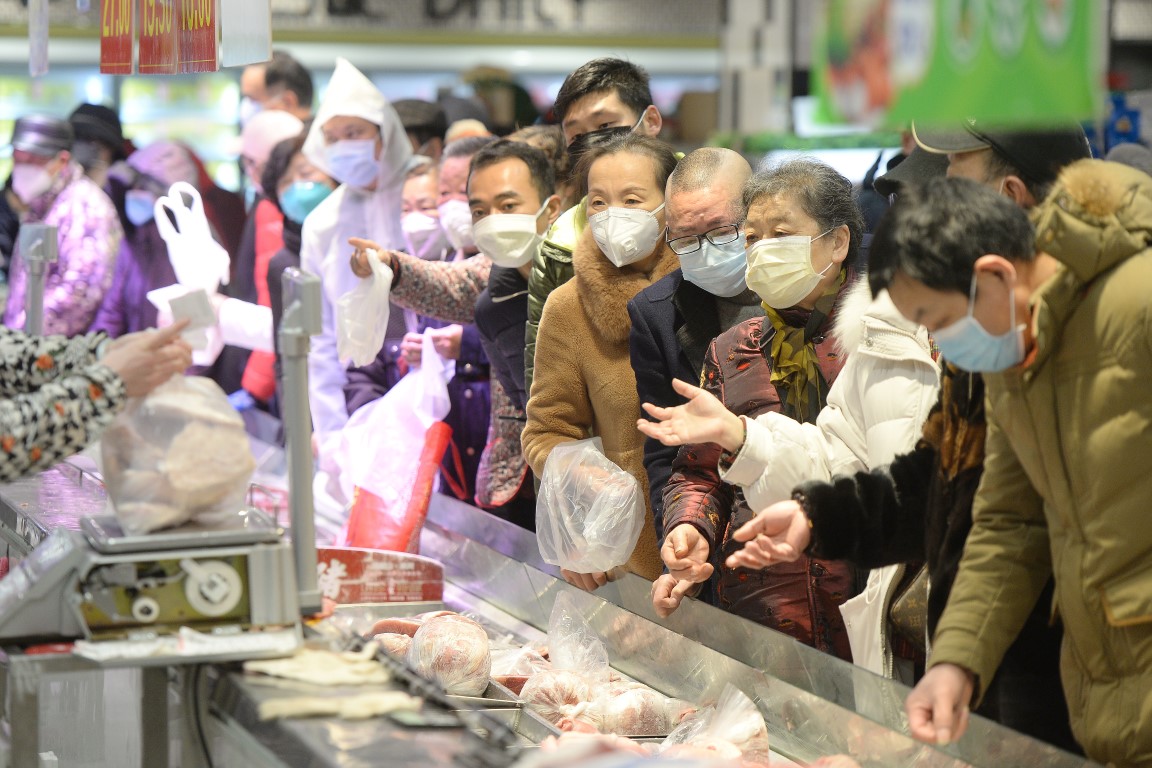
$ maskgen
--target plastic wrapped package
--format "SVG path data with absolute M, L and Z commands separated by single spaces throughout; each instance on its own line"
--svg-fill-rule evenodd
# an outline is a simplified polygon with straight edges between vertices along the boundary
M 491 660 L 488 635 L 481 625 L 469 618 L 456 614 L 434 616 L 424 621 L 414 635 L 408 654 L 409 662 L 418 674 L 440 685 L 448 694 L 478 696 L 486 690 L 490 678 Z
M 562 591 L 556 598 L 549 618 L 548 649 L 552 669 L 535 673 L 525 682 L 521 695 L 523 702 L 562 730 L 599 730 L 600 716 L 593 704 L 602 686 L 608 684 L 610 673 L 606 649 L 602 640 L 590 627 L 580 611 L 576 595 Z
M 717 703 L 686 717 L 661 744 L 659 752 L 662 756 L 681 758 L 704 758 L 710 753 L 718 760 L 731 760 L 742 766 L 769 765 L 769 743 L 766 724 L 755 703 L 735 686 L 727 684 Z
M 255 464 L 241 417 L 231 406 L 221 388 L 206 378 L 176 376 L 143 398 L 134 399 L 105 432 L 101 444 L 104 480 L 117 518 L 127 533 L 137 535 L 191 521 L 207 525 L 223 524 L 243 508 L 245 495 Z
M 666 736 L 670 734 L 685 714 L 693 709 L 689 703 L 665 695 L 643 684 L 616 682 L 603 687 L 595 702 L 599 723 L 599 731 L 626 736 Z
M 627 562 L 635 546 L 646 517 L 646 507 L 641 488 L 634 477 L 617 466 L 604 455 L 602 441 L 599 437 L 556 445 L 547 458 L 538 495 L 536 523 L 538 545 L 543 561 L 577 573 L 608 572 Z
M 527 681 L 534 673 L 552 668 L 551 664 L 532 648 L 518 646 L 505 648 L 492 648 L 492 679 L 506 687 L 519 696 Z
M 542 717 L 564 731 L 576 730 L 597 731 L 599 718 L 592 704 L 596 694 L 596 688 L 586 676 L 571 670 L 552 669 L 538 672 L 529 677 L 523 687 L 520 697 L 524 704 L 534 710 Z M 581 723 L 589 728 L 580 728 Z

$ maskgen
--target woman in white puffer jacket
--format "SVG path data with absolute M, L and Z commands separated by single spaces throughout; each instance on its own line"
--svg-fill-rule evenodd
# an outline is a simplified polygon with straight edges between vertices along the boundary
M 885 291 L 873 299 L 865 278 L 852 287 L 838 314 L 834 332 L 838 347 L 848 358 L 814 424 L 804 423 L 772 411 L 753 419 L 733 415 L 710 393 L 678 381 L 675 389 L 690 400 L 687 404 L 667 409 L 644 407 L 659 422 L 639 421 L 640 430 L 670 446 L 715 441 L 728 451 L 719 467 L 722 480 L 740 487 L 754 512 L 791 496 L 793 488 L 804 481 L 821 480 L 882 466 L 915 446 L 925 419 L 937 398 L 939 375 L 926 330 L 901 317 Z M 894 565 L 872 571 L 866 591 L 842 605 L 856 663 L 877 673 L 893 677 L 893 661 L 885 626 L 887 606 L 905 567 Z

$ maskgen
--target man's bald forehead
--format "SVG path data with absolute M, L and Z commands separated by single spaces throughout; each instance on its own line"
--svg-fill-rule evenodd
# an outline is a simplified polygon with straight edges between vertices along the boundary
M 729 149 L 714 147 L 705 147 L 693 151 L 680 160 L 668 181 L 666 194 L 670 196 L 677 193 L 693 191 L 713 186 L 719 181 L 726 189 L 734 185 L 738 190 L 751 174 L 751 166 L 739 153 Z

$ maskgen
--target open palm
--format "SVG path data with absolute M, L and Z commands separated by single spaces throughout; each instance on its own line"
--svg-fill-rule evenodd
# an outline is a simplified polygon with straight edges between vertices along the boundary
M 700 443 L 718 443 L 727 448 L 728 436 L 732 434 L 734 429 L 742 433 L 740 422 L 716 397 L 704 390 L 677 379 L 672 382 L 674 390 L 689 400 L 684 405 L 668 408 L 659 407 L 648 403 L 643 404 L 644 410 L 657 421 L 639 420 L 637 426 L 642 433 L 669 446 Z

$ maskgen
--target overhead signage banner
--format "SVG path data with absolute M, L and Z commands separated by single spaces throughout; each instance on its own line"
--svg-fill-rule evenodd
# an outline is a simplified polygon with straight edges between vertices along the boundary
M 1105 61 L 1103 55 L 1104 4 L 1088 0 L 823 0 L 823 18 L 818 16 L 813 53 L 814 87 L 821 99 L 821 116 L 825 121 L 900 127 L 913 120 L 923 123 L 956 124 L 970 117 L 1002 125 L 1037 125 L 1094 119 L 1103 107 Z
M 178 55 L 179 64 L 178 68 L 181 73 L 213 72 L 219 70 L 217 40 L 216 0 L 175 0 L 178 11 L 179 32 Z
M 178 0 L 139 0 L 138 12 L 139 16 L 139 73 L 144 74 L 174 74 L 178 72 L 177 53 L 178 42 L 175 15 L 175 4 Z
M 100 73 L 105 74 L 133 74 L 133 20 L 134 12 L 132 0 L 101 0 L 100 55 Z

